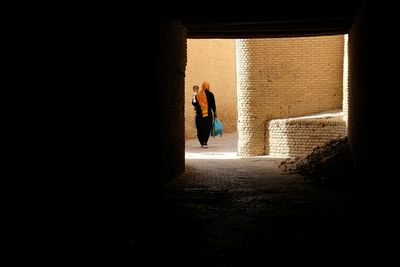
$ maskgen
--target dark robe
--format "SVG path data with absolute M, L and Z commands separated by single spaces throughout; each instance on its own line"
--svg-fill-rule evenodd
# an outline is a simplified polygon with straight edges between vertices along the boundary
M 208 141 L 210 135 L 214 117 L 214 114 L 216 114 L 216 109 L 215 98 L 213 94 L 208 90 L 205 91 L 208 103 L 208 116 L 204 117 L 203 117 L 200 105 L 196 96 L 196 103 L 195 101 L 194 103 L 192 99 L 192 104 L 195 108 L 196 112 L 196 121 L 197 133 L 197 137 L 201 145 L 207 145 Z

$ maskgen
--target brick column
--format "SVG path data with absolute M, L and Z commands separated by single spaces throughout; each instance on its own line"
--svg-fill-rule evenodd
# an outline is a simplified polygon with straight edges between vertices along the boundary
M 343 34 L 335 36 L 255 39 L 240 39 L 236 41 L 236 45 L 238 113 L 238 151 L 240 156 L 255 156 L 269 153 L 269 143 L 267 123 L 273 119 L 288 118 L 326 111 L 342 109 L 343 87 Z

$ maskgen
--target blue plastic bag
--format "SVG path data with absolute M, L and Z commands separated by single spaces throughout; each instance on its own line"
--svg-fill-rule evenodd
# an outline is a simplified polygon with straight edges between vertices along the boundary
M 220 137 L 222 137 L 223 127 L 222 123 L 217 119 L 219 118 L 215 118 L 213 124 L 211 132 L 211 136 L 214 137 L 218 135 L 220 135 Z

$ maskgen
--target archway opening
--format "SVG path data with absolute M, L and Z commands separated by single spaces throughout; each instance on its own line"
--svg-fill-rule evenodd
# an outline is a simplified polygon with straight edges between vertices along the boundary
M 187 65 L 185 79 L 185 132 L 186 158 L 234 158 L 238 156 L 267 156 L 284 158 L 305 156 L 315 148 L 328 142 L 333 139 L 344 137 L 347 133 L 347 68 L 347 34 L 305 37 L 267 38 L 245 39 L 187 39 Z M 193 95 L 192 85 L 200 86 L 203 81 L 211 82 L 212 90 L 216 97 L 219 117 L 224 122 L 224 138 L 210 138 L 210 147 L 205 151 L 196 139 L 195 112 L 192 105 Z

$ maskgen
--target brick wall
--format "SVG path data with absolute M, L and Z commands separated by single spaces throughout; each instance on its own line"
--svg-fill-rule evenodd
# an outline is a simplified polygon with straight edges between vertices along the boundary
M 348 41 L 348 34 L 344 35 L 344 47 L 343 52 L 344 50 L 343 61 L 343 97 L 342 104 L 343 116 L 345 121 L 348 122 L 349 99 L 349 90 L 348 86 L 349 82 L 348 83 L 349 77 L 349 68 L 348 64 L 349 64 L 348 60 L 349 56 L 348 57 L 349 52 Z M 346 135 L 348 131 L 348 125 L 346 122 Z
M 184 95 L 183 90 L 184 86 L 185 70 L 187 62 L 186 33 L 186 29 L 178 20 L 166 20 L 162 25 L 162 31 L 160 36 L 162 45 L 160 48 L 161 55 L 158 62 L 160 69 L 159 78 L 160 82 L 163 86 L 159 92 L 158 99 L 154 99 L 158 105 L 157 113 L 160 117 L 160 124 L 157 130 L 160 133 L 162 140 L 152 140 L 160 145 L 156 151 L 151 151 L 157 153 L 157 167 L 164 177 L 169 178 L 184 171 L 185 146 L 183 125 L 184 121 Z
M 315 147 L 321 146 L 333 139 L 346 136 L 346 126 L 347 124 L 342 112 L 330 116 L 324 115 L 283 119 L 271 120 L 267 126 L 267 130 L 269 133 L 269 140 L 270 156 L 277 157 L 303 157 L 312 152 Z
M 372 166 L 369 157 L 380 153 L 373 147 L 374 141 L 371 131 L 376 127 L 371 127 L 371 122 L 379 121 L 379 129 L 383 128 L 382 119 L 385 115 L 387 118 L 389 114 L 379 115 L 383 113 L 382 109 L 378 109 L 379 105 L 373 102 L 380 99 L 374 91 L 378 90 L 382 93 L 384 88 L 383 83 L 388 77 L 379 76 L 379 69 L 385 69 L 385 65 L 371 66 L 368 59 L 373 55 L 377 57 L 382 57 L 384 51 L 376 51 L 377 47 L 367 47 L 373 35 L 370 36 L 366 25 L 370 23 L 369 21 L 373 19 L 370 14 L 365 14 L 364 9 L 356 19 L 348 36 L 349 69 L 348 92 L 348 136 L 352 154 L 356 168 L 361 172 L 361 167 L 368 166 L 369 170 Z M 377 164 L 375 155 L 373 157 L 373 164 Z M 376 142 L 382 147 L 382 138 L 380 142 Z M 379 82 L 378 84 L 373 82 L 376 78 Z M 372 103 L 377 106 L 372 109 Z
M 294 117 L 324 111 L 342 108 L 343 80 L 343 50 L 344 42 L 343 35 L 332 36 L 289 38 L 249 39 L 240 39 L 236 41 L 238 116 L 238 151 L 240 156 L 249 156 L 269 154 L 269 144 L 264 142 L 269 140 L 266 130 L 269 121 L 273 119 Z
M 196 129 L 194 125 L 194 117 L 195 113 L 191 101 L 193 91 L 192 88 L 194 84 L 199 85 L 200 89 L 203 81 L 208 81 L 216 99 L 217 110 L 218 116 L 224 126 L 224 133 L 236 131 L 237 118 L 236 83 L 235 50 L 235 40 L 215 39 L 187 39 L 187 60 L 185 83 L 185 138 L 196 138 Z

